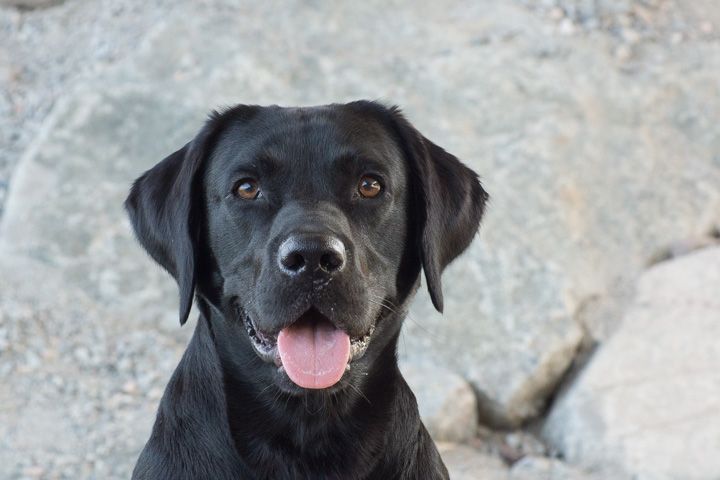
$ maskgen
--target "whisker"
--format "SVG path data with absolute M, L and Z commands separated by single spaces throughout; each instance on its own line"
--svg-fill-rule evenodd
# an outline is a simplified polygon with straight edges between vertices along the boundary
M 282 393 L 280 390 L 277 390 L 277 393 L 273 396 L 272 403 L 272 409 L 275 410 L 276 410 L 278 401 Z
M 411 321 L 421 330 L 432 337 L 437 337 L 437 334 L 425 326 L 420 323 L 415 317 L 408 312 L 407 317 L 410 321 Z
M 368 404 L 372 406 L 372 404 L 370 400 L 363 394 L 361 390 L 360 390 L 354 385 L 352 383 L 348 383 L 348 385 L 364 399 Z
M 368 299 L 369 302 L 387 309 L 392 313 L 399 314 L 398 307 L 388 299 L 375 294 L 371 292 L 368 292 L 368 296 L 373 297 Z M 437 337 L 437 334 L 433 332 L 423 325 L 408 311 L 404 315 L 417 326 L 421 330 L 425 333 L 432 337 Z M 387 305 L 388 302 L 392 307 Z M 376 300 L 380 300 L 379 302 Z
M 397 314 L 399 313 L 397 306 L 395 305 L 389 300 L 377 295 L 370 293 L 370 298 L 367 299 L 372 303 L 383 306 L 390 311 Z
M 287 410 L 288 406 L 289 403 L 291 398 L 290 395 L 286 395 L 285 409 L 286 410 Z
M 257 394 L 255 398 L 256 400 L 259 399 L 262 394 L 266 391 L 273 386 L 272 382 L 265 387 Z
M 390 307 L 380 302 L 370 299 L 368 299 L 369 302 L 375 305 L 377 305 L 381 307 L 386 309 L 392 313 L 393 313 L 397 314 L 398 312 Z

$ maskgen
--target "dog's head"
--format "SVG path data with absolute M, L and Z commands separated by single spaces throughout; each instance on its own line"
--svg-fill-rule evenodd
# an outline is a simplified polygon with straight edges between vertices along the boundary
M 274 383 L 289 393 L 301 393 L 309 389 L 338 389 L 357 381 L 383 349 L 396 339 L 404 310 L 417 285 L 422 266 L 434 307 L 442 311 L 441 275 L 444 268 L 467 247 L 477 232 L 487 197 L 475 173 L 450 154 L 425 138 L 396 109 L 365 101 L 309 108 L 239 106 L 213 114 L 196 138 L 143 175 L 134 184 L 126 203 L 137 237 L 151 256 L 174 276 L 180 288 L 180 322 L 186 322 L 195 293 L 206 316 L 219 319 L 213 329 L 216 341 L 233 357 L 238 368 L 253 369 L 253 378 L 262 383 Z

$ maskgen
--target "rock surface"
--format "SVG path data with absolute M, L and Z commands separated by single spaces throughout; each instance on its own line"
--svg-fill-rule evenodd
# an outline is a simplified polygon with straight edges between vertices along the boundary
M 468 446 L 453 444 L 444 444 L 440 443 L 438 448 L 452 480 L 509 480 L 507 467 L 498 458 Z
M 484 421 L 514 426 L 540 413 L 546 397 L 570 363 L 585 332 L 602 340 L 613 330 L 637 276 L 651 254 L 676 239 L 706 231 L 720 219 L 720 167 L 716 153 L 720 138 L 716 120 L 720 112 L 715 78 L 720 65 L 719 43 L 707 42 L 697 46 L 708 54 L 695 55 L 683 45 L 659 48 L 649 43 L 638 46 L 637 57 L 623 61 L 615 57 L 616 40 L 590 34 L 586 36 L 546 35 L 545 25 L 526 20 L 522 13 L 506 6 L 485 6 L 483 18 L 497 18 L 473 44 L 454 47 L 453 52 L 466 51 L 462 68 L 449 58 L 434 60 L 450 73 L 442 79 L 423 77 L 421 85 L 434 81 L 440 91 L 464 91 L 464 104 L 448 109 L 425 100 L 412 100 L 409 114 L 427 134 L 457 154 L 480 172 L 492 198 L 479 240 L 444 274 L 445 318 L 435 312 L 424 294 L 417 302 L 405 330 L 405 356 L 419 351 L 463 375 L 479 390 Z M 481 30 L 482 20 L 471 11 L 464 16 Z M 513 25 L 525 25 L 521 34 Z
M 461 443 L 466 442 L 477 435 L 478 416 L 476 396 L 470 385 L 461 377 L 451 371 L 428 363 L 414 363 L 402 362 L 400 367 L 404 377 L 415 394 L 418 404 L 421 418 L 432 437 L 437 441 Z
M 653 267 L 640 279 L 635 300 L 617 332 L 597 353 L 579 379 L 555 405 L 544 427 L 544 435 L 569 461 L 597 470 L 612 468 L 630 474 L 637 480 L 717 479 L 720 474 L 720 415 L 720 342 L 720 247 L 713 247 Z
M 32 144 L 50 110 L 58 99 L 66 94 L 79 79 L 86 78 L 134 53 L 153 27 L 167 18 L 170 12 L 194 0 L 156 0 L 149 2 L 134 0 L 75 0 L 63 2 L 50 0 L 0 0 L 0 146 L 0 217 L 3 212 L 9 180 L 22 152 Z M 52 5 L 52 8 L 31 9 L 32 5 Z M 2 6 L 23 3 L 25 7 L 19 9 Z
M 495 456 L 489 454 L 483 450 L 464 445 L 445 443 L 439 443 L 438 448 L 452 480 L 605 480 L 606 477 L 595 476 L 566 464 L 558 460 L 541 457 L 528 456 L 520 460 L 511 467 L 507 466 Z M 617 476 L 612 480 L 629 480 L 631 479 Z
M 558 460 L 541 457 L 526 457 L 514 464 L 510 472 L 509 480 L 602 480 L 603 477 L 594 476 L 567 465 Z M 613 480 L 625 480 L 620 477 L 613 477 Z
M 0 0 L 0 6 L 6 6 L 27 9 L 44 8 L 52 6 L 57 5 L 63 2 L 65 0 Z

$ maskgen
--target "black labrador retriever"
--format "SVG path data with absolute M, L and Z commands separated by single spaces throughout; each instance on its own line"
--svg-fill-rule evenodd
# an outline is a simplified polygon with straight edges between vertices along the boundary
M 195 333 L 162 398 L 153 430 L 133 472 L 133 479 L 447 479 L 448 472 L 419 417 L 415 398 L 397 367 L 396 350 L 401 324 L 419 282 L 422 267 L 434 306 L 442 311 L 441 272 L 468 246 L 478 230 L 487 196 L 474 172 L 418 132 L 398 110 L 374 102 L 362 101 L 309 108 L 237 106 L 213 115 L 193 140 L 140 177 L 134 184 L 125 205 L 140 243 L 179 283 L 181 323 L 185 323 L 195 297 L 200 314 Z

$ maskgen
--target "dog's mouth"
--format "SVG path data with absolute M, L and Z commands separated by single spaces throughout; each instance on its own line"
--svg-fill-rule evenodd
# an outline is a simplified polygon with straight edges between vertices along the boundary
M 252 345 L 258 355 L 266 362 L 273 363 L 291 379 L 298 386 L 311 389 L 323 389 L 335 385 L 350 368 L 351 362 L 362 357 L 366 351 L 375 328 L 375 323 L 360 337 L 350 337 L 347 332 L 338 328 L 326 317 L 314 308 L 310 308 L 294 322 L 273 335 L 261 331 L 249 315 L 244 315 L 244 324 Z

